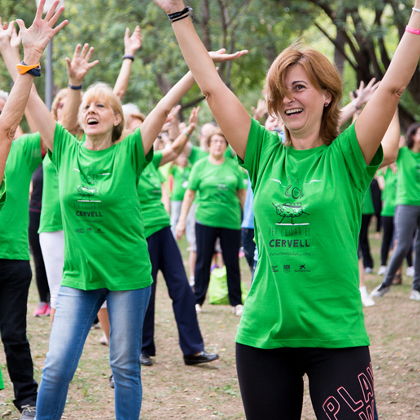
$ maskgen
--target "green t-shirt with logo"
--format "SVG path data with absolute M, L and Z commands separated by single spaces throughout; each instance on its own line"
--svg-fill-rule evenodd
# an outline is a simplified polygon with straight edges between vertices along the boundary
M 383 173 L 384 183 L 384 188 L 382 192 L 382 200 L 383 204 L 382 206 L 381 215 L 391 217 L 395 215 L 396 201 L 397 176 L 397 175 L 392 169 L 388 167 Z
M 242 172 L 236 160 L 225 158 L 223 163 L 218 165 L 211 163 L 207 156 L 196 163 L 192 168 L 189 178 L 188 189 L 198 192 L 197 207 L 195 215 L 197 222 L 206 226 L 217 227 L 232 229 L 240 229 L 241 225 L 241 211 L 240 202 L 237 194 L 238 190 L 246 188 Z
M 140 202 L 141 209 L 144 221 L 145 231 L 145 237 L 147 238 L 165 227 L 170 226 L 170 218 L 162 202 L 162 194 L 161 185 L 164 180 L 158 169 L 162 158 L 162 152 L 157 151 L 153 158 L 152 162 L 146 167 L 141 176 L 138 185 L 138 195 Z
M 137 193 L 137 186 L 140 175 L 147 163 L 153 155 L 152 151 L 145 157 L 139 129 L 121 141 L 104 150 L 90 150 L 60 125 L 56 124 L 54 139 L 54 149 L 50 157 L 58 171 L 60 201 L 65 239 L 65 253 L 62 285 L 84 290 L 92 290 L 104 288 L 114 291 L 132 290 L 147 287 L 152 283 L 150 259 L 144 234 L 143 221 Z
M 399 149 L 398 157 L 396 161 L 398 170 L 397 171 L 397 196 L 396 205 L 420 205 L 420 152 L 414 152 L 405 146 Z
M 0 184 L 0 209 L 2 208 L 5 202 L 6 198 L 6 191 L 5 180 L 4 178 Z
M 278 141 L 278 135 L 267 130 L 256 121 L 252 120 L 243 166 L 249 171 L 254 194 L 255 235 L 259 257 L 254 279 L 245 306 L 236 339 L 239 343 L 260 348 L 307 347 L 337 348 L 369 345 L 369 341 L 365 328 L 359 288 L 357 250 L 363 198 L 383 155 L 380 147 L 370 165 L 366 165 L 352 125 L 337 137 L 331 144 L 305 150 L 297 150 Z
M 63 230 L 60 204 L 59 200 L 58 179 L 57 171 L 48 154 L 43 158 L 43 181 L 42 202 L 40 224 L 38 232 L 54 232 Z
M 29 188 L 32 174 L 41 162 L 41 146 L 39 133 L 22 136 L 12 142 L 5 169 L 5 176 L 7 179 L 7 198 L 0 214 L 0 259 L 29 260 L 28 228 L 29 222 Z
M 187 166 L 183 167 L 177 165 L 173 165 L 169 170 L 169 174 L 173 176 L 173 186 L 172 191 L 170 197 L 172 201 L 182 201 L 186 190 L 188 185 L 188 181 L 189 175 L 191 171 L 191 166 Z

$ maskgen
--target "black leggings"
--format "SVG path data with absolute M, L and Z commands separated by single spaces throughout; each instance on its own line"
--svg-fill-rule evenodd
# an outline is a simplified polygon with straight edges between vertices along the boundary
M 310 395 L 317 420 L 357 420 L 374 418 L 375 405 L 374 400 L 373 378 L 368 347 L 358 347 L 334 349 L 314 348 L 289 348 L 263 349 L 237 344 L 236 349 L 237 370 L 240 388 L 247 420 L 297 420 L 301 418 L 303 395 L 303 375 L 308 374 Z

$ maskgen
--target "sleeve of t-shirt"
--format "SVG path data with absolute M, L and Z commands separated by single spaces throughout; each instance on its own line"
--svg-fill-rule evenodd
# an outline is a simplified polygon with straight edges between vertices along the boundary
M 162 151 L 156 151 L 153 156 L 152 163 L 155 167 L 156 168 L 158 169 L 162 160 L 163 156 L 163 155 Z
M 67 131 L 63 126 L 58 123 L 56 123 L 54 134 L 53 147 L 53 152 L 49 151 L 48 153 L 51 160 L 57 169 L 60 167 L 62 157 L 66 150 L 79 144 L 77 138 Z
M 252 185 L 255 185 L 257 180 L 261 164 L 273 148 L 279 146 L 280 142 L 278 134 L 270 131 L 263 127 L 259 122 L 254 119 L 251 119 L 251 124 L 247 142 L 244 160 L 238 157 L 239 164 L 245 168 L 248 172 L 251 180 Z
M 352 124 L 337 137 L 330 146 L 332 152 L 337 153 L 337 162 L 344 161 L 352 182 L 356 189 L 360 191 L 365 191 L 369 185 L 383 159 L 383 155 L 382 146 L 379 147 L 372 160 L 369 165 L 366 163 L 356 135 L 354 123 Z
M 147 155 L 145 155 L 143 145 L 140 129 L 136 129 L 133 133 L 129 134 L 123 141 L 127 146 L 130 150 L 131 155 L 134 168 L 137 175 L 140 175 L 145 167 L 152 161 L 153 157 L 153 146 Z
M 28 134 L 23 136 L 16 140 L 17 141 L 22 142 L 22 147 L 25 158 L 28 163 L 28 166 L 31 172 L 35 170 L 39 166 L 42 161 L 41 144 L 41 139 L 39 133 L 34 133 L 32 134 Z
M 188 184 L 187 189 L 195 191 L 197 191 L 199 188 L 201 180 L 200 177 L 200 161 L 195 164 L 192 167 L 190 174 L 189 173 Z

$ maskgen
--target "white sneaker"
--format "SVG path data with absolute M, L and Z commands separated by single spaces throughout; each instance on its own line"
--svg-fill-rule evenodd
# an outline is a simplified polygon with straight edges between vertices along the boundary
M 105 346 L 108 346 L 108 340 L 104 332 L 103 334 L 99 340 L 99 343 Z
M 406 271 L 406 275 L 410 277 L 414 277 L 415 271 L 413 266 L 409 266 L 411 267 L 407 267 Z
M 377 275 L 384 275 L 386 272 L 387 266 L 380 266 L 379 271 L 378 269 Z
M 194 276 L 191 276 L 188 281 L 190 286 L 193 287 L 195 284 L 195 280 Z
M 373 271 L 372 267 L 365 267 L 364 270 L 365 273 L 368 274 L 372 273 Z
M 241 316 L 243 312 L 243 305 L 239 304 L 237 305 L 232 309 L 235 316 Z
M 416 290 L 412 290 L 410 295 L 409 297 L 411 300 L 420 301 L 420 292 Z
M 363 306 L 368 307 L 375 305 L 375 303 L 373 299 L 369 295 L 365 286 L 359 288 L 361 296 L 361 298 Z
M 201 313 L 202 311 L 202 306 L 198 304 L 195 304 L 195 309 L 197 314 Z

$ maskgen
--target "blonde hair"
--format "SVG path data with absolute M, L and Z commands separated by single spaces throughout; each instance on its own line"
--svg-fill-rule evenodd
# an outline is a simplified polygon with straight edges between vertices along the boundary
M 265 90 L 268 112 L 272 115 L 279 116 L 279 109 L 284 98 L 288 94 L 285 80 L 287 71 L 293 66 L 298 64 L 302 66 L 306 73 L 310 81 L 316 89 L 327 91 L 331 96 L 331 102 L 324 109 L 321 122 L 320 137 L 325 144 L 330 144 L 337 136 L 339 132 L 339 127 L 338 123 L 339 119 L 340 111 L 339 105 L 342 97 L 342 82 L 338 72 L 334 65 L 321 53 L 312 49 L 302 49 L 298 46 L 294 45 L 282 51 L 272 64 L 268 72 L 266 79 Z M 289 130 L 285 127 L 287 141 L 290 145 L 291 139 Z
M 86 103 L 99 100 L 99 101 L 103 102 L 111 107 L 115 114 L 119 115 L 121 119 L 120 123 L 116 126 L 113 127 L 112 134 L 112 141 L 115 142 L 120 139 L 124 126 L 124 116 L 122 106 L 119 97 L 115 94 L 110 86 L 105 83 L 99 82 L 90 86 L 84 94 L 82 100 L 79 110 L 79 123 L 81 123 L 81 116 L 83 108 Z

